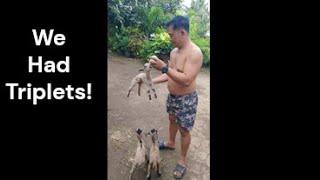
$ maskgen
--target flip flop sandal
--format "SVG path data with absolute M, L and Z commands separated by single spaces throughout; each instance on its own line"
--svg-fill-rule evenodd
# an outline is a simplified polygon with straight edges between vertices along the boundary
M 179 164 L 177 164 L 173 172 L 173 173 L 178 172 L 180 173 L 180 176 L 178 176 L 175 174 L 173 174 L 174 178 L 177 179 L 182 179 L 186 172 L 187 168 Z
M 175 150 L 175 148 L 171 147 L 165 145 L 165 141 L 164 140 L 160 140 L 162 141 L 159 141 L 159 149 L 162 150 L 166 150 L 164 149 L 171 150 Z

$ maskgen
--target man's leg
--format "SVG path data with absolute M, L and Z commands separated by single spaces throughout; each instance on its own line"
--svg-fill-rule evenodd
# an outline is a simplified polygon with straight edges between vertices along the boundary
M 179 128 L 181 135 L 181 148 L 180 159 L 180 163 L 182 163 L 182 165 L 186 165 L 186 158 L 188 149 L 191 142 L 191 136 L 189 131 L 183 128 L 179 127 Z
M 173 147 L 174 149 L 175 145 L 175 140 L 178 129 L 178 125 L 176 123 L 176 119 L 175 115 L 171 114 L 169 114 L 169 140 L 166 144 L 166 146 L 171 147 Z
M 191 142 L 191 135 L 189 131 L 185 129 L 180 127 L 179 125 L 178 128 L 181 134 L 181 150 L 180 157 L 178 163 L 183 166 L 186 167 L 187 164 L 186 159 L 188 149 Z M 180 176 L 182 175 L 178 172 L 174 172 L 175 175 Z
M 196 115 L 197 106 L 198 102 L 198 98 L 197 93 L 192 93 L 186 97 L 181 110 L 180 111 L 180 117 L 178 117 L 179 123 L 178 127 L 181 134 L 181 150 L 180 157 L 178 163 L 180 166 L 177 165 L 176 170 L 181 171 L 179 172 L 174 172 L 176 176 L 181 177 L 182 173 L 184 174 L 186 169 L 187 164 L 186 159 L 187 161 L 187 154 L 191 140 L 191 136 L 190 132 L 193 127 Z M 190 104 L 192 104 L 191 109 L 190 108 Z M 185 167 L 183 170 L 181 166 Z

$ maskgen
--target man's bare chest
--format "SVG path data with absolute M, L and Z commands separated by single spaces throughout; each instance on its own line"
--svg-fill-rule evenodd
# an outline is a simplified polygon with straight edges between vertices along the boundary
M 184 72 L 184 68 L 186 61 L 186 56 L 180 55 L 175 55 L 175 57 L 174 55 L 170 61 L 170 67 L 175 69 L 179 72 Z

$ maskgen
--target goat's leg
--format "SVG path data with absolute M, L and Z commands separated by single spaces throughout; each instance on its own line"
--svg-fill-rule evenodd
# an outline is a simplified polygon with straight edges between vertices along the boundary
M 149 100 L 151 100 L 151 94 L 150 90 L 151 90 L 150 86 L 150 82 L 145 79 L 142 79 L 143 82 L 148 88 L 147 92 L 149 97 Z
M 151 100 L 151 93 L 150 89 L 151 91 L 150 83 L 146 81 L 144 82 L 145 84 L 148 88 L 147 92 L 149 97 L 149 100 Z
M 157 95 L 155 89 L 153 85 L 153 83 L 150 84 L 151 88 L 151 89 L 153 93 L 155 98 L 157 98 Z
M 149 100 L 151 100 L 151 94 L 150 90 L 151 89 L 147 90 L 148 96 L 149 96 Z
M 147 92 L 149 96 L 149 100 L 153 99 L 151 98 L 151 94 L 152 86 L 151 88 L 152 83 L 150 82 L 145 82 L 146 86 L 147 84 L 148 90 Z
M 145 156 L 146 163 L 145 166 L 146 164 L 145 168 L 146 172 L 148 169 L 149 159 L 147 153 Z
M 135 77 L 131 82 L 128 92 L 127 97 L 129 97 L 131 90 L 134 88 L 137 83 L 137 79 Z
M 154 96 L 157 100 L 157 95 L 155 89 L 152 89 L 154 93 Z
M 138 94 L 140 97 L 140 91 L 142 83 L 142 81 L 141 81 L 139 82 L 138 83 Z
M 144 171 L 147 172 L 148 172 L 148 167 L 149 163 L 147 161 L 145 164 Z
M 160 162 L 157 162 L 157 174 L 160 178 L 161 174 L 160 167 Z
M 130 171 L 129 178 L 129 180 L 133 179 L 132 178 L 133 173 L 136 166 L 136 164 L 134 163 Z
M 151 179 L 151 171 L 150 173 L 151 167 L 151 163 L 149 163 L 148 166 L 147 172 L 147 176 L 146 176 L 148 180 Z

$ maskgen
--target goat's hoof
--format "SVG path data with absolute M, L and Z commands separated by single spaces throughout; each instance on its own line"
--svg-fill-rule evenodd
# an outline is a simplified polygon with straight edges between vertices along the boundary
M 146 178 L 149 180 L 151 179 L 151 176 L 149 174 Z
M 161 175 L 161 173 L 159 172 L 157 174 L 159 178 Z

